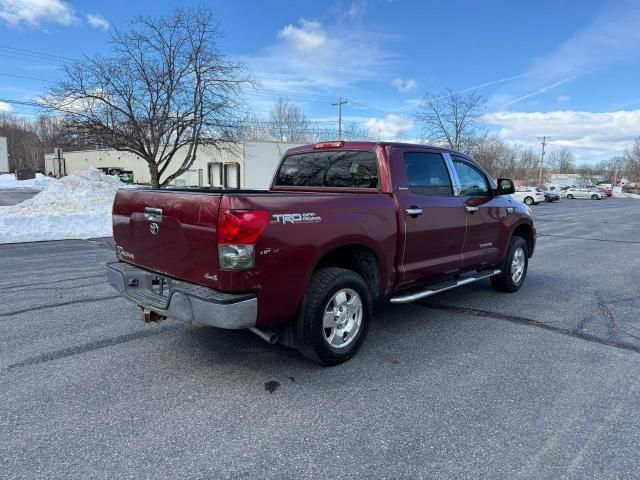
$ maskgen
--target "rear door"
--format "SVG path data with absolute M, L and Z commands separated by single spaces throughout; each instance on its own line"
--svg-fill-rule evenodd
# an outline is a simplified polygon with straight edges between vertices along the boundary
M 466 220 L 461 198 L 454 195 L 453 183 L 444 155 L 438 151 L 400 147 L 393 147 L 391 151 L 390 159 L 394 185 L 399 203 L 401 227 L 404 231 L 404 239 L 400 254 L 400 268 L 401 274 L 399 286 L 405 287 L 413 283 L 424 281 L 444 273 L 448 274 L 457 272 L 461 264 L 466 225 Z
M 192 192 L 164 190 L 120 189 L 115 197 L 113 211 L 113 230 L 117 253 L 119 259 L 162 274 L 203 285 L 216 286 L 219 272 L 217 246 L 217 220 L 219 207 L 222 195 L 218 193 L 204 192 Z
M 485 173 L 472 162 L 460 156 L 451 155 L 452 163 L 457 176 L 460 187 L 460 193 L 467 221 L 467 232 L 463 252 L 462 269 L 467 270 L 479 268 L 492 264 L 496 261 L 508 233 L 504 223 L 507 213 L 506 206 L 500 196 L 496 196 L 490 181 Z M 527 192 L 526 196 L 534 194 Z

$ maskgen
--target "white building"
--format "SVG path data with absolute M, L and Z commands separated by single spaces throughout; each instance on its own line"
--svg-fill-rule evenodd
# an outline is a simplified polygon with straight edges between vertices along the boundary
M 8 154 L 7 141 L 6 137 L 0 137 L 0 173 L 8 173 L 9 171 Z
M 287 150 L 299 145 L 285 142 L 243 141 L 226 145 L 225 149 L 219 150 L 211 146 L 199 146 L 197 157 L 189 171 L 178 177 L 174 183 L 179 186 L 202 186 L 257 189 L 263 189 L 269 186 L 279 161 Z M 45 171 L 53 173 L 57 176 L 66 175 L 92 167 L 101 168 L 120 168 L 133 172 L 134 183 L 148 183 L 150 179 L 147 163 L 135 154 L 108 149 L 63 152 L 61 161 L 53 153 L 45 155 Z M 179 165 L 183 157 L 179 150 L 172 163 Z

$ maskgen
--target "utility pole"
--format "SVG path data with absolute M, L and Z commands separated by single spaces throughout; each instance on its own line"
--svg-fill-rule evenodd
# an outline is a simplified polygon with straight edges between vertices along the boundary
M 332 103 L 332 106 L 338 106 L 339 113 L 338 122 L 338 140 L 342 140 L 342 105 L 347 103 L 347 100 L 342 98 L 343 97 L 339 97 L 339 101 L 336 103 Z
M 541 186 L 542 182 L 543 164 L 544 162 L 545 148 L 547 141 L 550 137 L 548 136 L 541 136 L 543 137 L 538 137 L 539 140 L 542 140 L 541 145 L 542 145 L 541 156 L 540 166 L 539 173 L 539 177 L 538 186 Z

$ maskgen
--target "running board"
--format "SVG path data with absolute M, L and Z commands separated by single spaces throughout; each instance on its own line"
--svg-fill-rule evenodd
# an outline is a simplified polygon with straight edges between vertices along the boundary
M 496 270 L 477 273 L 474 275 L 455 281 L 448 282 L 433 286 L 429 289 L 402 296 L 394 297 L 390 299 L 390 303 L 400 304 L 414 302 L 433 295 L 442 292 L 463 286 L 468 284 L 500 274 L 502 270 L 496 269 Z

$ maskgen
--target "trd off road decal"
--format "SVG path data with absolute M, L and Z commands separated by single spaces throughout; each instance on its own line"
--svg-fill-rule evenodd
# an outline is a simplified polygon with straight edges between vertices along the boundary
M 285 224 L 289 223 L 293 224 L 304 223 L 314 223 L 321 222 L 321 217 L 312 212 L 308 212 L 306 213 L 295 213 L 273 214 L 271 216 L 272 218 L 271 223 L 280 223 Z

